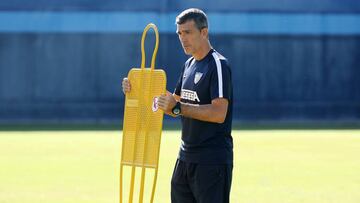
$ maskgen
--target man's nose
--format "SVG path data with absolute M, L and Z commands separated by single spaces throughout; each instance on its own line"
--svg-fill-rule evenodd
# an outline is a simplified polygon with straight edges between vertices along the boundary
M 186 43 L 187 41 L 188 40 L 184 37 L 180 37 L 180 41 L 183 43 Z
M 186 39 L 187 38 L 183 35 L 179 35 L 179 37 L 182 41 Z

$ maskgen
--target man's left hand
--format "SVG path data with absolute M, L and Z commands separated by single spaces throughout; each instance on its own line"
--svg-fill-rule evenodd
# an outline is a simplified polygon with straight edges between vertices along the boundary
M 172 110 L 174 106 L 175 106 L 177 101 L 176 101 L 174 96 L 168 90 L 166 94 L 162 94 L 159 98 L 158 96 L 158 102 L 159 108 L 163 110 L 165 113 L 170 114 L 172 113 Z

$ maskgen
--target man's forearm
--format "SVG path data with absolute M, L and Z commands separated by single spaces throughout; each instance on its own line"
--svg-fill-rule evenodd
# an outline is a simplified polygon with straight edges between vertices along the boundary
M 224 98 L 216 98 L 211 101 L 211 104 L 202 105 L 185 103 L 181 103 L 181 112 L 180 114 L 186 117 L 192 118 L 203 121 L 218 123 L 223 123 L 226 117 L 228 105 L 228 100 Z M 171 116 L 177 116 L 172 113 L 172 110 L 176 104 L 176 102 L 180 102 L 180 96 L 168 92 L 167 94 L 163 94 L 158 98 L 158 102 L 159 108 L 163 110 L 167 114 Z
M 213 105 L 214 104 L 198 105 L 194 105 L 185 103 L 181 103 L 181 113 L 183 116 L 192 118 L 203 121 L 218 123 L 223 123 L 225 119 L 226 115 L 226 110 L 223 109 Z

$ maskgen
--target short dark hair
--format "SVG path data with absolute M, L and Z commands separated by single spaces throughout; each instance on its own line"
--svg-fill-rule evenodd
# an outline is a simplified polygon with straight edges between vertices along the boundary
M 200 30 L 204 28 L 208 28 L 208 22 L 206 14 L 201 10 L 196 8 L 189 8 L 191 9 L 187 9 L 180 13 L 176 18 L 176 24 L 179 25 L 191 20 L 194 20 L 196 27 Z

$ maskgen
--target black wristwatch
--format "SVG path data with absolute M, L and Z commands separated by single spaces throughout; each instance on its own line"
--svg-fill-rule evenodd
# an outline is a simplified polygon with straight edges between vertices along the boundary
M 172 112 L 173 114 L 178 116 L 179 115 L 181 114 L 181 103 L 179 102 L 178 101 L 174 107 L 173 106 Z

